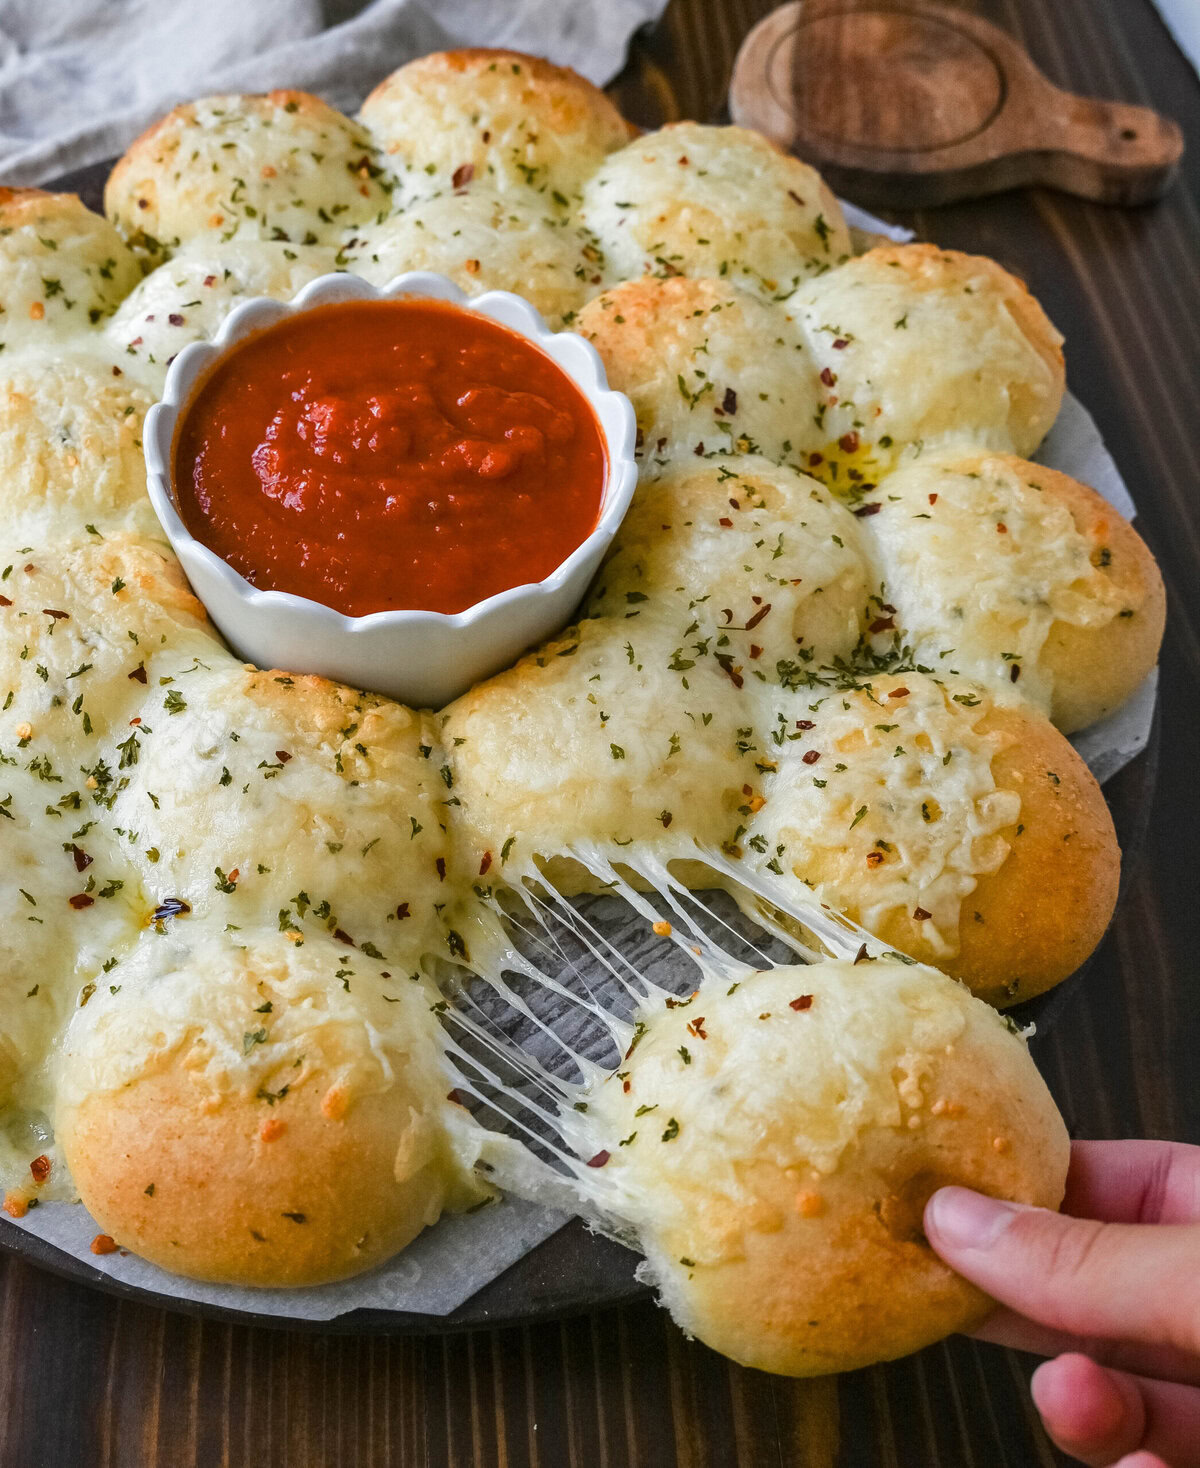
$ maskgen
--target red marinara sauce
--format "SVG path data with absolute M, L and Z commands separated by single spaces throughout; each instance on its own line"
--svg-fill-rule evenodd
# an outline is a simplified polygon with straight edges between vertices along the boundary
M 237 345 L 203 378 L 185 408 L 173 447 L 174 488 L 187 529 L 256 586 L 302 595 L 354 616 L 406 607 L 455 613 L 507 588 L 544 579 L 586 539 L 597 523 L 607 472 L 605 440 L 589 401 L 557 364 L 526 338 L 475 313 L 447 303 L 408 299 L 331 304 L 285 318 Z

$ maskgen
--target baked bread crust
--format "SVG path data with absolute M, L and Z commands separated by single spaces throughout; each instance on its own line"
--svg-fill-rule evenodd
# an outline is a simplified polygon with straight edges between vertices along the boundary
M 597 1196 L 636 1221 L 652 1280 L 683 1329 L 745 1365 L 794 1377 L 842 1371 L 902 1355 L 982 1321 L 992 1303 L 942 1263 L 923 1238 L 923 1205 L 935 1188 L 952 1183 L 1037 1206 L 1057 1207 L 1063 1195 L 1069 1151 L 1066 1129 L 1022 1042 L 989 1008 L 934 971 L 882 961 L 821 963 L 754 974 L 733 988 L 711 979 L 687 1002 L 642 1011 L 643 1031 L 620 1071 L 589 1095 L 588 1142 L 611 1153 L 596 1185 Z

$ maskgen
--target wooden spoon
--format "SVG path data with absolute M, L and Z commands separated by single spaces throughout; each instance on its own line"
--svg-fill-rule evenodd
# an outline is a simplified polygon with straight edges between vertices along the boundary
M 821 169 L 835 188 L 868 205 L 925 207 L 1029 184 L 1044 184 L 1103 203 L 1136 204 L 1159 197 L 1172 182 L 1184 146 L 1179 126 L 1149 108 L 1082 97 L 1057 88 L 1038 70 L 1022 47 L 998 27 L 964 10 L 912 0 L 795 0 L 771 13 L 749 33 L 738 54 L 731 83 L 730 108 L 735 122 L 757 129 Z

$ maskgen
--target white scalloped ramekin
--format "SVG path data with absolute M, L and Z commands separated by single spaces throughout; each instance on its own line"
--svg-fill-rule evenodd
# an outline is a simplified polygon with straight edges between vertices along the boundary
M 259 297 L 240 304 L 228 314 L 212 341 L 191 344 L 171 363 L 161 400 L 147 414 L 144 436 L 149 495 L 160 522 L 195 591 L 231 647 L 248 662 L 291 672 L 313 673 L 388 695 L 414 706 L 438 708 L 561 628 L 575 610 L 624 516 L 636 486 L 635 419 L 629 399 L 608 387 L 604 366 L 594 348 L 577 334 L 552 331 L 532 306 L 515 294 L 495 290 L 471 299 L 447 278 L 431 272 L 408 272 L 381 289 L 352 274 L 329 274 L 310 282 L 290 303 Z M 295 594 L 257 588 L 188 531 L 179 513 L 171 484 L 172 446 L 178 418 L 200 376 L 235 343 L 284 317 L 331 303 L 409 296 L 446 301 L 486 317 L 528 338 L 557 363 L 589 400 L 603 433 L 609 463 L 598 523 L 586 540 L 544 580 L 511 588 L 455 614 L 418 610 L 386 611 L 355 617 Z

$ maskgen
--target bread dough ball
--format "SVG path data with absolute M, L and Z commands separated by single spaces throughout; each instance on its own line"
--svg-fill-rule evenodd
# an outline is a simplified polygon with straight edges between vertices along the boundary
M 402 952 L 447 951 L 438 912 L 456 878 L 447 868 L 445 756 L 436 751 L 426 718 L 396 703 L 312 676 L 249 669 L 221 650 L 194 657 L 177 641 L 146 658 L 148 681 L 135 735 L 136 759 L 110 810 L 114 825 L 140 832 L 127 857 L 148 895 L 148 911 L 166 896 L 184 899 L 195 913 L 245 928 L 261 923 L 299 935 L 334 934 L 348 962 L 362 953 L 403 965 Z
M 132 537 L 83 534 L 81 542 L 29 550 L 11 546 L 0 553 L 0 699 L 7 705 L 0 713 L 0 749 L 16 748 L 22 765 L 34 764 L 51 797 L 73 796 L 72 813 L 104 800 L 129 767 L 118 746 L 132 735 L 128 720 L 144 712 L 140 706 L 150 692 L 146 664 L 159 653 L 186 667 L 196 655 L 210 661 L 228 657 L 213 633 L 176 562 L 151 543 Z
M 2 189 L 0 198 L 0 343 L 9 355 L 18 346 L 43 346 L 51 350 L 61 349 L 64 338 L 87 330 L 108 317 L 141 276 L 137 261 L 110 222 L 86 208 L 76 195 L 47 193 L 37 189 Z
M 823 662 L 850 655 L 859 639 L 870 588 L 866 565 L 860 552 L 857 522 L 817 481 L 761 458 L 735 457 L 715 463 L 688 459 L 673 462 L 659 477 L 641 483 L 588 605 L 592 615 L 620 618 L 656 616 L 670 604 L 685 627 L 685 655 L 696 660 L 721 656 L 730 660 L 746 675 L 776 680 L 778 663 L 813 658 Z
M 353 270 L 379 286 L 408 270 L 433 270 L 449 277 L 471 296 L 492 289 L 510 290 L 528 299 L 553 327 L 559 327 L 601 283 L 601 253 L 590 237 L 533 191 L 501 191 L 488 185 L 474 183 L 461 189 L 416 199 L 405 211 L 356 230 L 344 249 Z
M 1067 733 L 1091 724 L 1123 703 L 1155 664 L 1165 616 L 1165 595 L 1154 559 L 1132 527 L 1099 494 L 1061 473 L 1006 455 L 962 451 L 922 457 L 887 479 L 869 500 L 879 508 L 860 522 L 876 552 L 887 600 L 896 607 L 894 620 L 918 661 L 987 684 L 999 698 L 1016 696 L 1035 706 Z
M 809 468 L 840 491 L 855 494 L 893 466 L 906 448 L 911 452 L 956 438 L 994 449 L 1031 455 L 1055 420 L 1065 387 L 1060 335 L 1023 284 L 992 260 L 920 244 L 876 248 L 824 276 L 807 281 L 786 303 L 802 330 L 820 404 L 815 421 L 805 418 L 798 443 L 809 453 Z
M 0 358 L 0 481 L 3 485 L 4 522 L 0 530 L 0 542 L 16 552 L 23 547 L 39 550 L 85 534 L 84 525 L 92 525 L 100 535 L 127 530 L 160 537 L 162 533 L 146 494 L 142 438 L 143 417 L 154 399 L 123 368 L 100 353 L 24 354 Z
M 648 464 L 661 464 L 675 454 L 693 454 L 698 457 L 759 453 L 775 460 L 788 459 L 816 410 L 816 382 L 809 361 L 785 314 L 744 291 L 719 281 L 646 278 L 625 283 L 591 301 L 579 315 L 576 329 L 594 344 L 604 362 L 610 386 L 627 394 L 633 402 L 641 435 L 641 454 Z
M 959 985 L 927 968 L 890 962 L 830 962 L 756 972 L 734 986 L 708 979 L 692 999 L 669 1009 L 661 1000 L 641 1011 L 642 1032 L 622 1066 L 588 1097 L 587 1148 L 609 1153 L 606 1164 L 589 1172 L 599 1199 L 633 1222 L 664 1303 L 684 1330 L 744 1365 L 793 1376 L 839 1372 L 894 1358 L 981 1322 L 992 1302 L 939 1261 L 921 1232 L 924 1203 L 936 1188 L 954 1183 L 1022 1203 L 1055 1207 L 1062 1199 L 1069 1157 L 1068 1134 L 1021 1038 Z
M 477 48 L 436 53 L 417 59 L 389 75 L 368 97 L 359 116 L 384 150 L 408 197 L 480 181 L 505 191 L 515 186 L 536 189 L 553 205 L 563 209 L 607 153 L 626 143 L 634 131 L 600 90 L 573 71 L 521 53 Z
M 470 1173 L 471 1139 L 466 1113 L 448 1101 L 437 1027 L 426 988 L 358 954 L 346 976 L 345 949 L 330 937 L 309 937 L 300 945 L 266 929 L 230 933 L 181 916 L 161 936 L 149 931 L 73 1019 L 64 1040 L 59 1072 L 58 1136 L 85 1205 L 106 1233 L 159 1266 L 200 1279 L 244 1285 L 310 1285 L 356 1273 L 390 1257 L 448 1209 L 470 1206 L 488 1196 Z
M 488 853 L 500 878 L 530 872 L 535 858 L 550 860 L 578 848 L 619 862 L 651 854 L 665 861 L 695 857 L 695 842 L 717 846 L 731 838 L 761 748 L 754 729 L 757 711 L 754 682 L 708 658 L 693 660 L 676 622 L 648 618 L 587 620 L 458 700 L 442 715 L 440 733 L 452 762 L 457 837 L 464 869 L 476 869 Z M 561 873 L 566 887 L 578 887 L 582 874 Z
M 759 134 L 739 127 L 716 127 L 682 121 L 640 137 L 607 158 L 585 185 L 579 219 L 598 236 L 612 280 L 623 280 L 644 275 L 718 277 L 769 300 L 784 298 L 806 278 L 841 264 L 850 254 L 850 238 L 837 200 L 814 169 L 787 154 Z
M 186 243 L 171 259 L 150 273 L 127 297 L 104 332 L 125 369 L 142 377 L 160 391 L 170 362 L 191 341 L 212 339 L 229 311 L 243 300 L 261 295 L 288 301 L 314 278 L 337 269 L 337 251 L 331 247 L 299 245 L 241 238 L 218 244 L 208 237 Z
M 798 878 L 825 901 L 900 951 L 961 977 L 975 993 L 997 1004 L 1017 1003 L 1053 986 L 1074 971 L 1100 940 L 1115 905 L 1120 854 L 1107 805 L 1092 775 L 1066 740 L 1039 716 L 993 704 L 984 691 L 956 679 L 945 684 L 908 670 L 868 680 L 833 677 L 799 696 L 791 710 L 795 730 L 776 750 L 777 771 L 761 778 L 762 801 L 738 837 L 743 859 L 767 876 Z
M 305 92 L 281 90 L 262 95 L 219 94 L 178 106 L 132 143 L 111 173 L 105 191 L 105 211 L 131 243 L 150 252 L 172 248 L 197 235 L 226 241 L 236 237 L 306 244 L 335 243 L 347 227 L 390 209 L 390 181 L 384 177 L 371 140 L 362 128 L 319 99 Z

